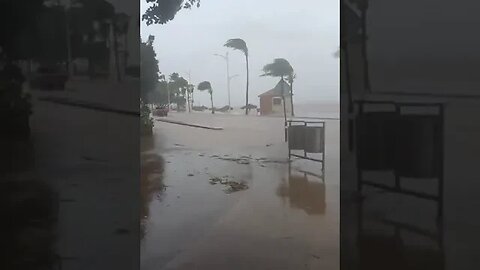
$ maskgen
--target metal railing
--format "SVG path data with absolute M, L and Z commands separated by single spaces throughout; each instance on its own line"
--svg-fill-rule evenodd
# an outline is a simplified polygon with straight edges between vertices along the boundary
M 314 121 L 306 120 L 288 119 L 285 123 L 285 139 L 288 145 L 288 150 L 289 160 L 293 157 L 309 160 L 322 163 L 322 172 L 324 175 L 325 167 L 325 131 L 326 125 L 325 121 L 318 120 Z M 321 154 L 321 158 L 315 158 L 308 155 L 310 153 Z M 303 150 L 303 155 L 296 154 L 292 153 L 292 150 Z M 296 127 L 300 127 L 296 133 L 295 131 Z

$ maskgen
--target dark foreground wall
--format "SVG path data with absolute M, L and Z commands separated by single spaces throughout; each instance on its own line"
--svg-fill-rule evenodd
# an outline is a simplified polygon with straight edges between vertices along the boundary
M 476 193 L 480 188 L 475 176 L 479 158 L 477 154 L 480 144 L 478 138 L 480 111 L 480 100 L 478 66 L 480 38 L 474 34 L 479 19 L 474 10 L 478 10 L 478 2 L 463 0 L 454 2 L 446 1 L 370 1 L 365 13 L 353 8 L 359 15 L 357 23 L 347 24 L 355 20 L 355 16 L 350 16 L 343 23 L 343 35 L 357 26 L 362 28 L 362 14 L 366 14 L 365 24 L 368 40 L 364 43 L 361 34 L 345 43 L 342 57 L 341 152 L 341 237 L 342 269 L 476 269 L 480 267 L 477 247 L 480 237 L 477 229 L 480 222 L 475 210 L 480 202 Z M 379 151 L 387 156 L 393 153 L 395 148 L 407 150 L 411 141 L 403 141 L 402 129 L 394 131 L 398 140 L 392 143 L 396 147 L 378 147 L 378 142 L 389 130 L 384 128 L 378 140 L 361 144 L 357 139 L 357 132 L 366 126 L 359 125 L 359 106 L 348 106 L 365 100 L 395 103 L 415 103 L 440 104 L 444 107 L 443 121 L 443 132 L 437 129 L 434 133 L 415 131 L 414 134 L 420 143 L 414 148 L 409 148 L 411 160 L 428 152 L 435 156 L 442 155 L 443 167 L 438 171 L 442 178 L 441 202 L 429 201 L 412 196 L 365 186 L 360 190 L 358 186 L 359 166 L 363 162 L 357 160 L 359 148 L 367 152 Z M 402 177 L 401 188 L 435 194 L 439 189 L 436 181 L 431 178 Z M 391 172 L 372 171 L 362 174 L 365 178 L 395 187 L 395 179 L 391 168 L 386 168 Z M 434 134 L 443 134 L 443 143 L 434 149 L 430 147 Z M 443 208 L 443 215 L 437 217 L 437 207 Z M 346 15 L 348 6 L 342 6 L 342 14 Z M 427 124 L 420 124 L 424 131 L 428 128 Z

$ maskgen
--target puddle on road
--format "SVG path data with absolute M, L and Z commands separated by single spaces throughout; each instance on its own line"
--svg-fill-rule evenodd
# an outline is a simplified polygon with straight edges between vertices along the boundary
M 284 178 L 276 193 L 284 199 L 288 201 L 290 207 L 303 210 L 309 215 L 321 215 L 325 214 L 326 204 L 325 202 L 326 194 L 325 184 L 322 178 L 318 177 L 306 172 L 302 172 L 302 173 L 295 175 L 290 174 L 286 179 Z

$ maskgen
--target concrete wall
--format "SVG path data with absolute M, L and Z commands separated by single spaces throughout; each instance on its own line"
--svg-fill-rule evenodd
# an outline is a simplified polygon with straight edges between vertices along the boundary
M 261 97 L 260 98 L 260 111 L 261 115 L 277 115 L 282 114 L 283 116 L 283 103 L 276 105 L 273 104 L 273 99 L 277 97 L 272 96 L 263 96 Z M 287 114 L 291 114 L 291 106 L 290 97 L 285 97 L 286 106 L 286 110 Z
M 271 102 L 272 112 L 274 114 L 283 113 L 283 102 L 281 98 L 279 97 L 272 97 L 270 101 Z M 280 99 L 280 104 L 276 104 L 273 102 L 277 99 Z
M 271 98 L 270 96 L 263 96 L 261 97 L 260 98 L 260 111 L 261 115 L 266 115 L 270 113 L 271 113 L 272 109 L 272 105 Z

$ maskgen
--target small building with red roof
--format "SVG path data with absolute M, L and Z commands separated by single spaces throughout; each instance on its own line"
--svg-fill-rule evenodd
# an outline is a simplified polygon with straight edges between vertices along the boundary
M 283 115 L 283 100 L 285 100 L 286 110 L 287 114 L 291 114 L 290 88 L 289 84 L 285 81 L 281 79 L 278 83 L 274 88 L 263 93 L 258 96 L 260 99 L 260 115 Z M 281 97 L 284 96 L 284 99 Z

